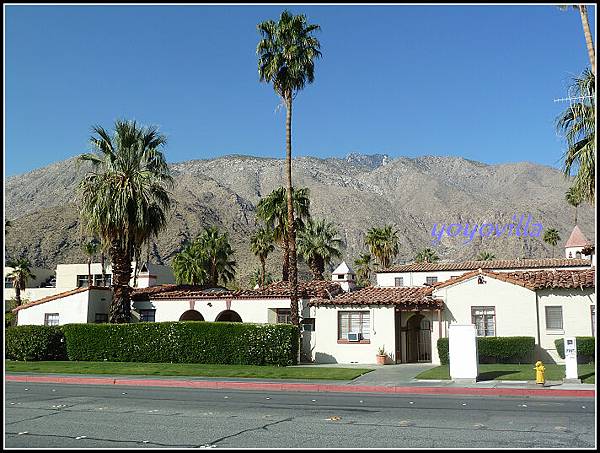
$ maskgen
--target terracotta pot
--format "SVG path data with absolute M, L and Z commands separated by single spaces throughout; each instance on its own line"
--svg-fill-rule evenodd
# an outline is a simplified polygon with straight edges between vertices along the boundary
M 386 361 L 387 357 L 387 355 L 379 355 L 379 354 L 376 356 L 377 360 L 377 364 L 380 365 L 384 365 Z

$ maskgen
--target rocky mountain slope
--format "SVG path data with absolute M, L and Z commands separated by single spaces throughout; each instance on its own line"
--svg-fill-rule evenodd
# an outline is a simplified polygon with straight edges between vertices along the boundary
M 530 214 L 533 222 L 541 223 L 544 229 L 557 228 L 563 241 L 555 249 L 558 257 L 564 253 L 562 248 L 573 226 L 575 210 L 563 200 L 568 184 L 559 171 L 546 166 L 525 162 L 497 165 L 490 165 L 455 157 L 390 158 L 382 155 L 351 154 L 344 159 L 301 157 L 293 161 L 294 185 L 310 188 L 312 216 L 334 222 L 345 245 L 344 258 L 351 263 L 364 248 L 365 233 L 372 227 L 393 224 L 397 227 L 401 246 L 397 262 L 410 261 L 421 248 L 433 247 L 443 259 L 455 260 L 473 258 L 482 250 L 493 251 L 498 258 L 551 256 L 551 249 L 538 237 L 494 236 L 483 239 L 478 233 L 470 244 L 463 244 L 463 239 L 444 236 L 440 244 L 432 246 L 432 228 L 435 223 L 505 224 L 511 222 L 513 215 Z M 259 265 L 249 249 L 249 237 L 256 228 L 255 207 L 259 200 L 278 186 L 285 185 L 284 160 L 234 155 L 208 160 L 194 160 L 170 165 L 176 180 L 173 195 L 176 205 L 167 228 L 150 251 L 151 261 L 167 264 L 181 248 L 184 241 L 194 237 L 204 226 L 216 225 L 230 232 L 238 263 L 238 283 L 246 287 L 249 274 Z M 83 234 L 79 224 L 76 194 L 77 183 L 90 168 L 72 158 L 28 173 L 11 177 L 5 181 L 5 215 L 13 224 L 6 237 L 7 259 L 26 255 L 36 266 L 53 267 L 60 262 L 85 262 L 80 247 Z M 590 240 L 594 238 L 594 210 L 589 204 L 579 207 L 579 225 Z M 270 272 L 280 274 L 280 252 L 268 259 Z

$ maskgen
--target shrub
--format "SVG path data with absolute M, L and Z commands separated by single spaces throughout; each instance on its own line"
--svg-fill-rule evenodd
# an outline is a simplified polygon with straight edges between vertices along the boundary
M 66 360 L 67 357 L 64 338 L 63 334 L 59 326 L 41 326 L 27 325 L 11 327 L 5 330 L 5 348 L 6 358 L 13 360 L 37 361 L 44 360 Z
M 75 361 L 97 361 L 167 363 L 188 363 L 266 365 L 296 365 L 299 342 L 299 333 L 297 327 L 284 324 L 262 324 L 188 321 L 182 322 L 138 323 L 130 324 L 71 324 L 63 326 L 67 348 L 68 359 Z
M 595 337 L 576 337 L 577 359 L 579 363 L 589 363 L 594 361 L 595 357 Z M 559 339 L 555 340 L 556 349 L 561 359 L 565 359 L 564 350 L 564 337 Z
M 533 337 L 477 337 L 478 359 L 480 363 L 519 363 L 533 360 L 535 340 Z M 439 338 L 437 344 L 441 365 L 449 365 L 449 338 Z

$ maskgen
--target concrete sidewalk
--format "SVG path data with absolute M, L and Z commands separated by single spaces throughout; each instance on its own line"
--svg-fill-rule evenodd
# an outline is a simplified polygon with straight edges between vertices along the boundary
M 451 381 L 410 380 L 393 385 L 360 383 L 358 378 L 352 381 L 318 381 L 308 380 L 300 381 L 282 380 L 278 381 L 261 379 L 184 377 L 128 376 L 40 374 L 13 373 L 5 375 L 5 382 L 44 383 L 90 385 L 108 385 L 215 389 L 256 390 L 318 392 L 357 393 L 420 394 L 499 396 L 538 396 L 595 398 L 595 384 L 564 384 L 560 382 L 552 382 L 542 387 L 531 381 L 486 381 L 470 384 L 464 384 Z

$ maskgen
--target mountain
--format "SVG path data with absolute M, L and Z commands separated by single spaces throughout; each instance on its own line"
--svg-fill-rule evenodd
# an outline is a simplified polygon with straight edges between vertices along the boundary
M 364 247 L 365 233 L 372 227 L 394 224 L 398 230 L 401 250 L 397 262 L 410 261 L 422 248 L 433 247 L 442 259 L 456 260 L 474 258 L 481 250 L 492 251 L 497 258 L 538 257 L 550 256 L 552 250 L 538 237 L 495 236 L 483 238 L 478 233 L 470 244 L 463 244 L 463 239 L 443 236 L 440 244 L 432 246 L 432 229 L 435 224 L 504 224 L 512 222 L 512 216 L 531 215 L 532 222 L 541 223 L 544 229 L 557 228 L 562 239 L 556 251 L 558 257 L 573 227 L 574 209 L 565 202 L 565 193 L 569 185 L 560 172 L 550 167 L 526 162 L 490 165 L 458 157 L 390 158 L 384 155 L 365 155 L 354 153 L 344 158 L 297 157 L 293 162 L 294 185 L 310 188 L 311 216 L 334 222 L 345 245 L 344 258 L 351 264 Z M 172 194 L 176 203 L 167 228 L 148 252 L 153 263 L 169 263 L 185 241 L 194 238 L 205 226 L 216 225 L 229 231 L 238 264 L 238 285 L 247 287 L 249 274 L 260 264 L 250 251 L 249 236 L 256 230 L 255 207 L 260 199 L 285 182 L 284 159 L 231 155 L 209 160 L 195 160 L 170 164 L 176 182 Z M 80 246 L 84 234 L 79 223 L 76 192 L 77 184 L 90 167 L 71 158 L 28 173 L 10 177 L 5 182 L 5 211 L 12 224 L 6 237 L 6 258 L 28 257 L 35 266 L 52 267 L 59 263 L 85 261 Z M 594 238 L 594 209 L 589 205 L 582 205 L 578 213 L 579 224 L 589 240 Z M 268 270 L 280 276 L 281 252 L 277 251 L 268 260 Z M 307 266 L 301 265 L 303 274 L 308 275 Z

